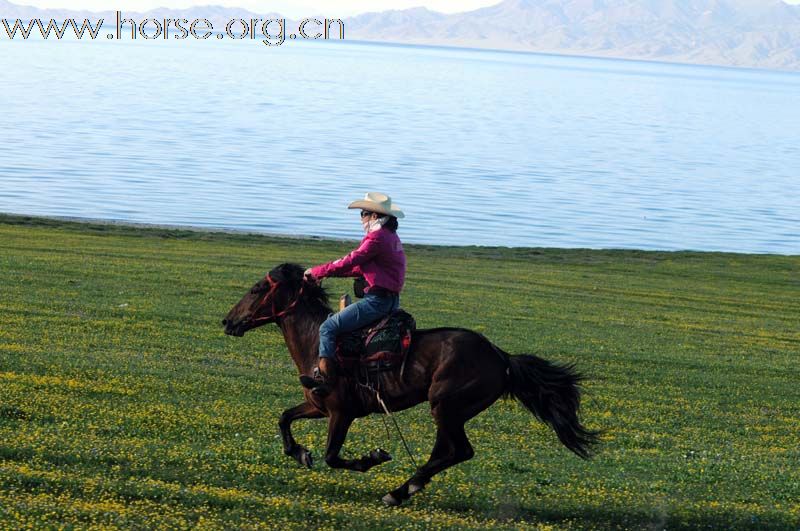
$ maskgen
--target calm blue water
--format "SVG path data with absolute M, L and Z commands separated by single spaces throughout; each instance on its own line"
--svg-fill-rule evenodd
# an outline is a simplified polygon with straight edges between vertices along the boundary
M 399 232 L 406 242 L 491 245 L 714 250 L 800 254 L 800 74 L 553 56 L 356 43 L 288 42 L 279 48 L 234 41 L 11 41 L 0 40 L 2 111 L 0 115 L 0 211 L 353 238 L 361 237 L 357 215 L 344 207 L 367 190 L 386 191 L 407 211 Z

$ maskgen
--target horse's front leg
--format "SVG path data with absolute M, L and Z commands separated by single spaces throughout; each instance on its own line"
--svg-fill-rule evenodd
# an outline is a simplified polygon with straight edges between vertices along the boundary
M 325 415 L 315 406 L 308 402 L 304 403 L 284 411 L 279 420 L 279 425 L 283 442 L 285 454 L 292 457 L 302 465 L 311 468 L 313 465 L 313 460 L 311 452 L 296 442 L 291 432 L 291 425 L 294 420 L 305 418 L 320 418 Z
M 365 472 L 375 466 L 393 459 L 388 453 L 381 449 L 374 450 L 364 457 L 357 459 L 342 459 L 339 455 L 348 431 L 354 419 L 352 417 L 340 414 L 332 414 L 329 420 L 328 439 L 325 460 L 328 465 L 333 468 L 342 468 L 361 472 Z

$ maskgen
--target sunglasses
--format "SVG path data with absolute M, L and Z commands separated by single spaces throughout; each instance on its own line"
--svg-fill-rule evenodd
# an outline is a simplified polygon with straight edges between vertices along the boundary
M 360 214 L 361 218 L 372 216 L 373 212 L 367 211 L 362 210 Z

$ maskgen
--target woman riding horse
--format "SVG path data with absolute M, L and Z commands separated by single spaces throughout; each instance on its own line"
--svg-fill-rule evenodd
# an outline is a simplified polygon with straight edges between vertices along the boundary
M 395 231 L 398 227 L 397 218 L 404 218 L 404 213 L 393 204 L 390 197 L 382 193 L 368 192 L 363 200 L 352 202 L 347 208 L 361 209 L 361 223 L 366 234 L 357 249 L 340 259 L 307 269 L 304 276 L 310 281 L 317 283 L 325 277 L 336 277 L 363 276 L 368 286 L 362 299 L 338 312 L 330 314 L 319 327 L 319 364 L 311 376 L 301 375 L 301 383 L 320 397 L 327 395 L 335 384 L 336 372 L 335 361 L 336 341 L 337 335 L 358 329 L 385 316 L 399 308 L 399 294 L 403 287 L 406 268 L 406 259 L 401 242 Z
M 324 461 L 333 468 L 364 472 L 391 459 L 388 453 L 378 448 L 359 458 L 343 458 L 340 454 L 349 429 L 355 419 L 388 411 L 401 411 L 427 401 L 437 430 L 430 456 L 402 485 L 383 496 L 386 505 L 398 506 L 427 485 L 435 475 L 474 456 L 464 424 L 502 397 L 515 397 L 540 420 L 551 427 L 563 445 L 582 458 L 588 458 L 599 441 L 599 432 L 584 427 L 579 418 L 582 376 L 573 366 L 554 363 L 532 354 L 508 354 L 479 332 L 463 328 L 443 327 L 414 330 L 406 357 L 405 376 L 392 372 L 383 373 L 381 397 L 355 384 L 352 377 L 341 373 L 336 384 L 331 386 L 336 333 L 364 325 L 396 307 L 404 279 L 405 261 L 401 243 L 391 228 L 402 214 L 386 195 L 369 193 L 364 201 L 353 202 L 349 208 L 361 208 L 367 234 L 358 249 L 340 260 L 307 271 L 298 264 L 284 263 L 273 268 L 234 305 L 222 321 L 226 334 L 239 337 L 265 324 L 275 323 L 281 331 L 302 382 L 315 390 L 304 389 L 304 402 L 282 412 L 279 423 L 285 453 L 307 468 L 314 466 L 311 452 L 295 440 L 290 427 L 295 420 L 328 417 L 328 433 Z M 308 273 L 315 277 L 363 274 L 370 286 L 366 299 L 333 315 L 325 288 L 309 279 Z M 321 355 L 322 373 L 316 379 L 308 377 L 317 362 L 317 344 Z

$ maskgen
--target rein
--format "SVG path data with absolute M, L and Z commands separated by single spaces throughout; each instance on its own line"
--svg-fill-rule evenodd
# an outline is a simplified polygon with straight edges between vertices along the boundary
M 301 287 L 294 301 L 285 308 L 279 312 L 276 312 L 274 296 L 271 302 L 272 308 L 272 315 L 265 317 L 256 318 L 250 321 L 254 323 L 263 322 L 269 322 L 284 316 L 294 309 L 299 302 L 304 290 L 305 285 L 301 283 Z M 265 278 L 271 287 L 259 303 L 254 313 L 258 313 L 266 304 L 267 300 L 277 291 L 281 284 L 280 282 L 273 279 L 269 273 L 268 273 Z
M 416 462 L 397 421 L 388 408 L 382 398 L 379 392 L 375 390 L 376 397 L 386 414 L 393 422 L 397 432 L 415 469 L 419 468 Z M 384 416 L 380 417 L 383 421 L 386 431 L 388 440 L 391 440 L 391 434 Z

